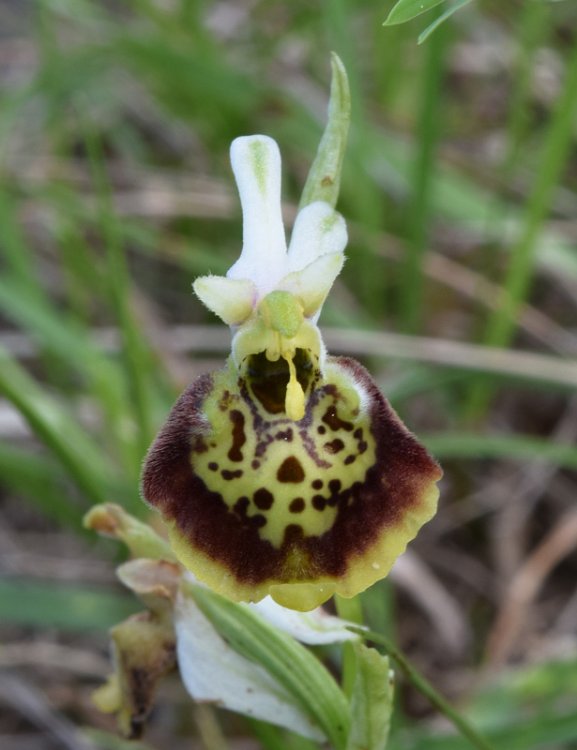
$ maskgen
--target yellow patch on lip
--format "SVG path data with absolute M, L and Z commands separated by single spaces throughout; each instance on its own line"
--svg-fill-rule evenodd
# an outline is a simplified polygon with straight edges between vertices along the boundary
M 278 549 L 286 542 L 288 536 L 319 537 L 331 529 L 337 516 L 339 503 L 352 502 L 351 488 L 364 482 L 367 471 L 375 462 L 375 444 L 367 415 L 361 414 L 358 394 L 335 372 L 331 383 L 315 388 L 298 423 L 285 413 L 271 415 L 258 400 L 251 397 L 250 379 L 235 392 L 230 370 L 215 378 L 213 392 L 204 405 L 205 415 L 212 427 L 211 437 L 203 442 L 202 449 L 191 453 L 191 470 L 199 477 L 210 492 L 217 494 L 240 523 L 255 526 L 260 538 Z

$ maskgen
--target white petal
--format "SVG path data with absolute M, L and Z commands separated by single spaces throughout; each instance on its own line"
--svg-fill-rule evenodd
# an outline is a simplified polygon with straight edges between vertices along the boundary
M 196 279 L 193 285 L 194 292 L 205 305 L 228 325 L 233 326 L 239 325 L 249 317 L 257 300 L 257 291 L 253 282 L 246 279 L 236 279 L 217 276 L 204 276 Z
M 323 740 L 324 736 L 292 702 L 292 698 L 263 668 L 244 658 L 230 647 L 219 635 L 191 598 L 180 592 L 177 598 L 175 614 L 175 625 L 177 637 L 177 658 L 182 679 L 187 690 L 196 701 L 214 703 L 222 707 L 281 726 L 316 740 Z
M 303 268 L 287 275 L 279 282 L 278 289 L 293 293 L 303 304 L 303 312 L 306 317 L 311 318 L 316 322 L 321 308 L 330 289 L 341 270 L 344 263 L 344 255 L 340 252 L 333 252 L 321 256 Z
M 276 142 L 267 136 L 255 135 L 235 139 L 231 146 L 231 163 L 239 191 L 243 213 L 243 249 L 239 259 L 228 272 L 227 277 L 238 279 L 251 279 L 256 285 L 261 296 L 275 288 L 276 283 L 286 272 L 286 246 L 281 209 L 281 165 L 280 154 Z
M 345 221 L 328 203 L 318 201 L 308 205 L 300 211 L 295 222 L 288 251 L 289 272 L 299 270 L 324 254 L 331 253 L 343 252 L 347 243 L 347 233 Z
M 307 644 L 325 644 L 358 639 L 357 635 L 347 630 L 347 626 L 353 624 L 328 614 L 320 607 L 309 612 L 300 612 L 286 608 L 276 603 L 271 597 L 267 596 L 259 603 L 247 605 L 256 611 L 271 624 L 300 641 Z

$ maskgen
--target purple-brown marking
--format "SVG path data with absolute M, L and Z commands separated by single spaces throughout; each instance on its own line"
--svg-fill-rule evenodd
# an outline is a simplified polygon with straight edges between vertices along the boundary
M 238 410 L 232 410 L 229 415 L 231 421 L 233 425 L 232 430 L 232 445 L 228 453 L 228 458 L 232 461 L 237 462 L 241 462 L 243 459 L 242 447 L 246 441 L 245 428 L 244 430 L 245 422 L 244 415 Z

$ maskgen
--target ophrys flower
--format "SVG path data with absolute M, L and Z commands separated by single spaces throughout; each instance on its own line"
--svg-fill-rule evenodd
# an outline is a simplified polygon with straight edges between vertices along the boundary
M 198 279 L 193 286 L 199 298 L 233 330 L 232 352 L 226 369 L 200 377 L 182 395 L 150 451 L 144 471 L 143 488 L 145 499 L 163 514 L 175 554 L 201 581 L 234 600 L 257 601 L 269 594 L 278 602 L 294 609 L 312 609 L 336 592 L 349 598 L 387 574 L 398 555 L 435 511 L 441 470 L 393 411 L 366 370 L 352 359 L 327 357 L 317 322 L 322 305 L 342 266 L 347 238 L 344 221 L 329 202 L 314 200 L 299 211 L 287 250 L 280 204 L 280 158 L 275 141 L 259 134 L 234 140 L 230 157 L 242 202 L 244 229 L 242 254 L 225 277 L 209 276 Z

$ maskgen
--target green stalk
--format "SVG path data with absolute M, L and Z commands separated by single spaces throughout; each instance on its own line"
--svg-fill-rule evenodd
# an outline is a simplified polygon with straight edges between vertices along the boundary
M 529 292 L 533 274 L 535 253 L 540 234 L 552 203 L 555 189 L 566 163 L 572 142 L 574 120 L 577 113 L 577 46 L 573 46 L 566 68 L 565 85 L 558 101 L 543 145 L 541 157 L 532 191 L 529 197 L 519 236 L 511 251 L 509 267 L 504 286 L 502 303 L 497 311 L 490 317 L 483 342 L 489 346 L 506 347 L 510 343 L 515 332 L 518 313 Z M 469 413 L 475 415 L 483 412 L 491 396 L 490 386 L 481 383 L 472 395 L 469 406 Z
M 149 366 L 148 358 L 143 346 L 143 341 L 134 322 L 130 306 L 130 296 L 131 284 L 124 249 L 112 204 L 110 187 L 105 173 L 100 145 L 88 126 L 85 130 L 85 139 L 96 193 L 98 200 L 98 212 L 107 252 L 109 286 L 113 305 L 122 335 L 124 362 L 128 388 L 138 429 L 137 443 L 140 457 L 145 455 L 153 435 L 153 420 L 150 412 L 146 373 Z
M 323 26 L 326 30 L 332 46 L 342 58 L 347 70 L 353 106 L 351 112 L 351 130 L 345 170 L 349 190 L 343 192 L 343 197 L 346 202 L 348 216 L 356 216 L 360 224 L 376 231 L 383 230 L 383 198 L 369 177 L 373 163 L 373 156 L 369 144 L 375 141 L 374 129 L 370 121 L 367 88 L 364 82 L 364 74 L 360 62 L 363 56 L 358 48 L 357 41 L 350 28 L 354 25 L 354 4 L 347 0 L 330 0 L 323 4 Z M 383 265 L 371 242 L 367 240 L 355 247 L 355 253 L 357 274 L 355 278 L 356 297 L 363 301 L 363 306 L 375 318 L 379 319 L 384 309 L 383 280 Z
M 352 694 L 356 675 L 357 660 L 352 643 L 343 643 L 342 674 L 342 687 L 345 694 L 349 700 Z M 364 621 L 361 601 L 359 596 L 351 598 L 346 598 L 336 595 L 335 598 L 335 605 L 337 613 L 339 617 L 350 622 L 362 625 Z
M 409 332 L 416 332 L 421 328 L 424 286 L 423 265 L 423 257 L 427 247 L 429 236 L 432 199 L 432 189 L 437 147 L 443 108 L 441 85 L 443 76 L 447 33 L 447 26 L 441 26 L 427 42 L 426 54 L 423 60 L 420 96 L 420 109 L 418 121 L 417 136 L 418 145 L 413 171 L 412 196 L 408 211 L 408 229 L 409 241 L 401 279 L 399 306 L 402 330 Z
M 457 711 L 451 705 L 411 663 L 403 653 L 386 637 L 376 632 L 354 627 L 348 628 L 367 640 L 372 641 L 384 647 L 389 656 L 393 659 L 409 681 L 428 699 L 435 708 L 446 716 L 460 732 L 472 745 L 480 750 L 493 750 L 493 748 L 483 736 Z
M 109 477 L 110 469 L 76 423 L 62 412 L 58 412 L 52 403 L 48 401 L 25 371 L 0 348 L 0 391 L 20 412 L 33 431 L 57 457 L 81 490 L 92 502 L 101 503 L 108 499 L 110 486 L 97 477 Z

